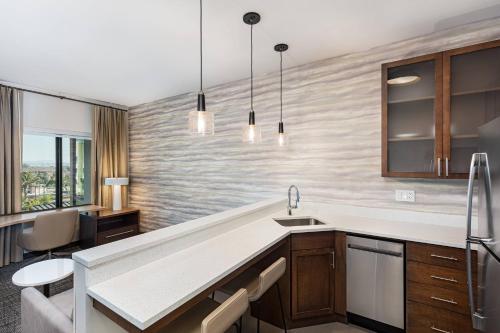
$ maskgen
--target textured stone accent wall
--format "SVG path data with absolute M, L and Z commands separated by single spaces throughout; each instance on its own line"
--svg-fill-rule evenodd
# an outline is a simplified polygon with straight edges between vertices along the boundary
M 134 107 L 129 111 L 130 127 L 130 204 L 142 209 L 143 230 L 149 230 L 179 223 L 274 196 L 285 196 L 289 184 L 298 184 L 304 199 L 364 206 L 459 214 L 465 214 L 466 182 L 461 180 L 422 180 L 390 179 L 381 177 L 381 64 L 387 62 L 496 39 L 500 38 L 500 18 L 469 25 L 379 47 L 360 53 L 346 55 L 287 69 L 284 74 L 284 114 L 285 130 L 290 136 L 290 145 L 283 149 L 276 145 L 277 124 L 279 120 L 279 71 L 256 78 L 255 105 L 257 124 L 263 127 L 263 143 L 259 145 L 247 145 L 241 142 L 242 127 L 248 122 L 249 100 L 249 78 L 210 88 L 206 92 L 208 110 L 215 112 L 216 136 L 207 138 L 192 138 L 187 133 L 188 112 L 196 108 L 196 92 L 169 98 Z M 394 201 L 395 189 L 415 189 L 417 198 L 417 203 L 400 203 Z

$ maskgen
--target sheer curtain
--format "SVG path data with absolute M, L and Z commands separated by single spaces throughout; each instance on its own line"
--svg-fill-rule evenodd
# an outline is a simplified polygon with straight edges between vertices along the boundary
M 112 187 L 104 185 L 104 179 L 110 177 L 128 177 L 128 117 L 127 112 L 108 107 L 94 106 L 93 115 L 92 161 L 94 177 L 92 177 L 93 200 L 95 204 L 111 208 L 112 206 Z M 128 200 L 127 191 L 127 187 L 122 186 L 122 204 L 125 208 Z
M 21 174 L 22 152 L 22 92 L 12 88 L 0 86 L 0 215 L 11 214 L 16 213 L 21 211 Z M 12 226 L 0 227 L 0 268 L 12 262 L 18 262 L 22 260 L 22 250 L 17 244 L 17 236 L 22 230 L 22 224 Z

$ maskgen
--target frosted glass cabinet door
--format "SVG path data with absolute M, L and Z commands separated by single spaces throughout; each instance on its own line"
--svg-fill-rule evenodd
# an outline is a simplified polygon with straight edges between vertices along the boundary
M 500 41 L 496 41 L 444 52 L 444 111 L 443 116 L 444 172 L 444 177 L 453 178 L 466 178 L 472 154 L 478 151 L 478 127 L 500 116 Z
M 383 65 L 382 74 L 382 143 L 383 149 L 382 172 L 383 176 L 402 177 L 438 177 L 438 160 L 441 156 L 442 140 L 442 54 L 433 54 L 425 56 L 409 59 Z

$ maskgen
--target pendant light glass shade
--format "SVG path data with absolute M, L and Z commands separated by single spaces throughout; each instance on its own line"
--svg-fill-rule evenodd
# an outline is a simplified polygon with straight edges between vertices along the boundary
M 283 128 L 283 124 L 281 121 L 279 124 L 278 139 L 277 137 L 278 145 L 281 147 L 287 146 L 289 143 L 289 139 L 288 135 L 284 132 Z
M 245 143 L 253 144 L 260 143 L 262 140 L 261 128 L 256 125 L 248 125 L 243 128 L 243 136 L 242 138 Z
M 194 136 L 207 136 L 214 135 L 214 113 L 206 111 L 205 98 L 203 91 L 203 28 L 202 30 L 203 24 L 202 0 L 200 0 L 200 69 L 200 92 L 198 93 L 197 110 L 189 112 L 188 122 L 188 126 L 190 134 Z
M 212 112 L 202 111 L 198 111 L 194 110 L 194 111 L 189 112 L 189 130 L 191 135 L 196 136 L 203 136 L 214 135 L 214 115 Z
M 261 128 L 256 125 L 255 122 L 255 114 L 252 110 L 249 114 L 249 124 L 243 128 L 243 134 L 242 138 L 243 142 L 251 144 L 259 143 L 262 141 L 262 137 Z
M 287 146 L 289 142 L 288 141 L 288 136 L 284 133 L 279 133 L 278 136 L 278 145 L 282 147 L 285 146 Z

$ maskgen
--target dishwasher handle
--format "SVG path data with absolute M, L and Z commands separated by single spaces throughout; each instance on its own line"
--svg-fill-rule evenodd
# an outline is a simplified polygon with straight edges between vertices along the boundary
M 387 250 L 379 249 L 374 248 L 365 246 L 352 244 L 348 244 L 348 248 L 362 251 L 375 253 L 379 254 L 392 256 L 397 257 L 402 257 L 404 253 L 400 252 Z

